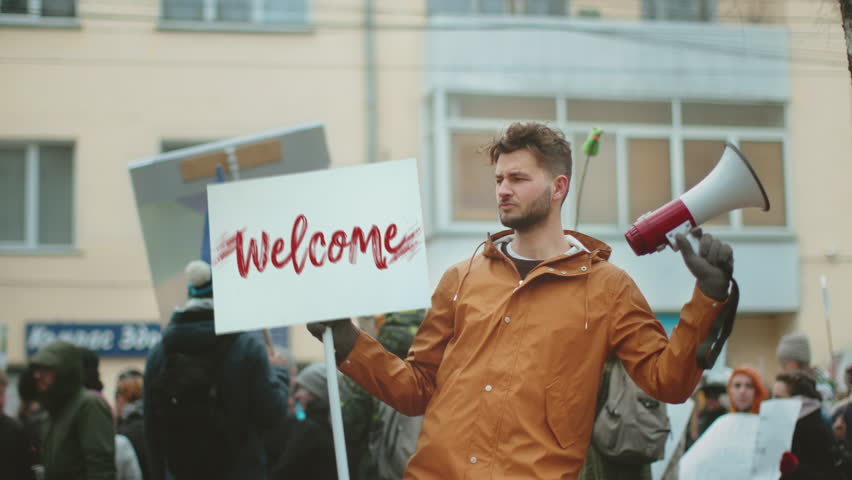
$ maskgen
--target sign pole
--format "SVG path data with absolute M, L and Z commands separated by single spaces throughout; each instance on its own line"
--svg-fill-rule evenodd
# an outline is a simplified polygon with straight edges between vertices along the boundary
M 327 378 L 332 428 L 338 477 L 339 480 L 349 480 L 349 473 L 344 433 L 340 398 L 335 353 L 334 349 L 332 329 L 326 326 L 323 335 L 323 341 L 325 353 L 325 363 Z

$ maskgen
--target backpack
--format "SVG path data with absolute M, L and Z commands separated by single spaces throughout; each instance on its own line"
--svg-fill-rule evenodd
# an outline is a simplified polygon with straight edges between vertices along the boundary
M 658 401 L 647 394 L 630 379 L 620 360 L 615 359 L 611 369 L 606 397 L 600 407 L 593 428 L 592 441 L 594 445 L 603 456 L 617 463 L 630 464 L 650 464 L 664 457 L 666 444 L 671 428 L 665 403 Z
M 179 480 L 220 478 L 227 472 L 232 448 L 227 444 L 228 430 L 221 392 L 222 370 L 225 355 L 236 338 L 236 334 L 217 337 L 215 347 L 208 351 L 190 352 L 164 349 L 165 361 L 161 372 L 151 380 L 152 393 L 150 397 L 153 403 L 151 411 L 158 423 L 163 426 L 163 436 L 157 440 L 165 456 L 167 469 Z

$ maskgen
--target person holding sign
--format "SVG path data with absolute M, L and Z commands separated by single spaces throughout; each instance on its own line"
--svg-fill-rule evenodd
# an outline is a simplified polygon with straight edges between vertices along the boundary
M 627 274 L 607 261 L 612 249 L 597 239 L 561 228 L 561 207 L 568 193 L 572 167 L 570 146 L 562 133 L 539 123 L 514 123 L 487 148 L 495 172 L 495 193 L 500 222 L 510 229 L 488 237 L 470 258 L 448 269 L 433 294 L 432 305 L 404 361 L 396 357 L 346 319 L 308 324 L 310 332 L 319 338 L 327 327 L 332 328 L 339 369 L 375 396 L 407 416 L 425 415 L 416 451 L 409 462 L 404 479 L 576 478 L 583 463 L 590 438 L 601 371 L 611 352 L 618 356 L 633 380 L 647 392 L 662 401 L 675 403 L 687 400 L 702 377 L 695 354 L 726 302 L 733 269 L 732 248 L 707 234 L 694 233 L 701 243 L 697 253 L 682 234 L 676 237 L 684 262 L 696 279 L 694 293 L 681 312 L 681 320 L 670 340 L 636 285 Z

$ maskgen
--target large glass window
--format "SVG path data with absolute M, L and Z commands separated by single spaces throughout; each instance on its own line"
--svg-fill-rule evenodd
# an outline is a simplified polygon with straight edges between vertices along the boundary
M 629 208 L 628 221 L 634 221 L 644 214 L 650 212 L 671 200 L 670 148 L 669 139 L 631 138 L 627 142 L 627 149 L 629 177 Z
M 520 15 L 536 15 L 565 16 L 568 11 L 568 0 L 428 0 L 428 12 L 433 15 L 468 15 L 472 14 L 505 15 L 511 14 Z
M 260 2 L 253 0 L 162 0 L 162 16 L 163 20 L 234 23 L 239 24 L 301 25 L 308 24 L 308 0 L 267 0 Z
M 16 15 L 18 14 L 39 17 L 76 17 L 76 0 L 0 0 L 0 15 Z
M 718 0 L 642 0 L 642 15 L 644 19 L 653 20 L 683 21 L 706 22 L 715 21 L 717 17 Z
M 496 132 L 462 132 L 453 134 L 451 140 L 453 161 L 452 166 L 453 187 L 452 191 L 453 199 L 453 219 L 465 221 L 475 220 L 490 221 L 497 218 L 496 197 L 494 169 L 482 147 L 494 138 Z
M 580 229 L 602 229 L 606 231 L 626 228 L 640 216 L 654 210 L 695 185 L 717 166 L 727 142 L 737 144 L 749 160 L 763 183 L 772 206 L 771 213 L 749 208 L 734 214 L 724 214 L 707 222 L 707 226 L 734 231 L 764 231 L 768 228 L 782 229 L 786 228 L 785 127 L 784 106 L 779 104 L 719 104 L 708 102 L 677 102 L 479 95 L 447 93 L 444 118 L 431 123 L 439 128 L 426 135 L 439 162 L 449 162 L 437 172 L 446 172 L 447 178 L 437 178 L 435 193 L 451 198 L 450 207 L 440 215 L 438 228 L 465 228 L 452 222 L 495 221 L 493 169 L 481 148 L 513 121 L 538 120 L 560 129 L 572 143 L 574 166 L 571 189 L 563 211 L 567 227 L 577 220 Z M 582 151 L 582 144 L 591 126 L 601 127 L 604 131 L 597 156 L 590 159 L 581 196 L 578 200 L 586 159 Z
M 589 158 L 587 168 L 585 157 L 580 149 L 576 148 L 577 142 L 572 143 L 572 149 L 574 165 L 571 187 L 574 191 L 580 207 L 578 217 L 578 228 L 591 224 L 615 224 L 617 220 L 617 204 L 616 145 L 615 136 L 605 135 L 601 138 L 599 152 L 597 156 Z M 576 210 L 576 206 L 572 207 L 565 202 L 567 206 Z M 584 178 L 583 173 L 588 170 Z M 583 185 L 580 192 L 581 181 Z
M 0 145 L 0 248 L 31 248 L 49 246 L 69 246 L 73 244 L 73 148 L 69 145 L 49 144 L 24 144 Z

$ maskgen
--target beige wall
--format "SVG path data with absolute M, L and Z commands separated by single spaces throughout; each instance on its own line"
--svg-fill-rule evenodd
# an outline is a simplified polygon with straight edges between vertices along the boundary
M 802 308 L 793 327 L 808 333 L 811 337 L 814 362 L 823 366 L 828 365 L 828 344 L 819 278 L 824 274 L 828 276 L 832 319 L 833 345 L 835 350 L 852 348 L 852 296 L 848 293 L 852 284 L 852 224 L 844 209 L 852 203 L 852 191 L 847 183 L 852 173 L 852 89 L 844 55 L 845 45 L 837 2 L 813 3 L 788 0 L 787 7 L 792 44 L 791 101 L 789 117 L 791 135 L 790 150 L 794 221 L 800 239 Z
M 157 0 L 80 1 L 82 29 L 0 28 L 0 139 L 62 139 L 75 141 L 75 222 L 78 252 L 72 255 L 34 256 L 0 253 L 0 322 L 9 325 L 9 361 L 24 362 L 23 329 L 27 321 L 155 321 L 157 313 L 126 164 L 158 152 L 161 139 L 225 138 L 316 120 L 324 121 L 334 165 L 365 162 L 366 138 L 363 55 L 362 2 L 327 0 L 313 2 L 317 29 L 312 33 L 250 33 L 168 32 L 156 30 Z M 720 20 L 727 23 L 750 18 L 772 3 L 772 14 L 764 14 L 762 21 L 781 23 L 787 14 L 792 48 L 789 160 L 794 230 L 801 243 L 801 312 L 788 315 L 743 315 L 738 322 L 729 349 L 730 363 L 765 364 L 765 373 L 773 374 L 775 341 L 785 332 L 799 328 L 811 334 L 816 364 L 824 364 L 828 352 L 818 276 L 828 274 L 832 298 L 834 348 L 852 348 L 852 295 L 845 294 L 852 282 L 852 229 L 842 209 L 852 203 L 848 180 L 852 175 L 852 91 L 842 52 L 846 51 L 836 3 L 721 0 Z M 407 3 L 379 0 L 376 35 L 378 152 L 379 160 L 420 156 L 419 124 L 424 41 L 421 28 L 425 1 Z M 619 0 L 615 2 L 572 2 L 572 13 L 582 8 L 599 8 L 604 18 L 637 19 L 641 13 L 639 0 Z M 319 344 L 298 327 L 293 332 L 293 352 L 301 359 L 320 358 Z M 141 359 L 105 359 L 101 372 L 110 398 L 115 375 L 123 366 L 141 366 Z
M 81 29 L 0 28 L 0 132 L 0 139 L 63 139 L 75 142 L 75 226 L 78 251 L 73 255 L 44 255 L 0 254 L 0 322 L 9 325 L 9 362 L 24 362 L 24 325 L 30 321 L 81 321 L 92 322 L 157 321 L 157 312 L 127 166 L 129 162 L 158 153 L 162 139 L 220 139 L 314 121 L 323 121 L 334 166 L 365 162 L 366 148 L 364 50 L 360 2 L 329 0 L 314 2 L 315 31 L 311 33 L 229 33 L 157 31 L 157 0 L 80 1 Z M 377 34 L 379 159 L 418 156 L 421 29 L 384 30 Z M 321 358 L 320 344 L 298 327 L 293 335 L 294 353 L 302 359 Z M 115 374 L 126 366 L 142 367 L 141 359 L 103 359 L 102 375 L 111 398 Z M 377 23 L 422 21 L 421 17 L 406 14 L 398 17 L 380 13 Z M 394 2 L 376 2 L 379 10 L 394 10 Z
M 777 342 L 793 322 L 793 315 L 788 314 L 768 315 L 742 314 L 736 318 L 735 326 L 727 346 L 727 365 L 733 368 L 742 365 L 749 365 L 757 368 L 763 376 L 764 383 L 771 387 L 773 378 L 778 372 L 778 366 L 775 354 Z

